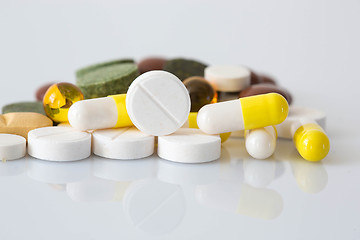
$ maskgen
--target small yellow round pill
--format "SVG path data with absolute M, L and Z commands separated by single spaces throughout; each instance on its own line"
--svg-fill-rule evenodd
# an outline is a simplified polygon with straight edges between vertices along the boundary
M 80 89 L 76 86 L 70 83 L 62 82 L 64 83 L 58 83 L 53 85 L 49 87 L 44 96 L 43 101 L 44 110 L 49 118 L 56 122 L 68 122 L 68 111 L 71 105 L 76 102 L 85 99 Z

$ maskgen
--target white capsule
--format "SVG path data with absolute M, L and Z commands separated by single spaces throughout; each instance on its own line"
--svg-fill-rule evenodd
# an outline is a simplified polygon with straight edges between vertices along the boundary
M 277 137 L 275 127 L 271 126 L 267 126 L 267 127 L 248 130 L 245 135 L 245 144 L 247 152 L 253 157 L 257 159 L 265 159 L 269 157 L 274 153 L 276 146 L 276 141 Z
M 70 108 L 68 114 L 68 119 L 71 126 L 78 129 L 83 131 L 86 130 L 95 129 L 110 128 L 116 125 L 117 119 L 117 109 L 116 104 L 113 98 L 107 97 L 99 98 L 80 101 L 74 103 Z

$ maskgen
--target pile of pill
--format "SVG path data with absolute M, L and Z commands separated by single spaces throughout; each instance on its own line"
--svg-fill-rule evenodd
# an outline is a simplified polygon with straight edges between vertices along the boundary
M 156 149 L 159 157 L 175 162 L 190 163 L 209 162 L 220 158 L 222 145 L 231 135 L 244 137 L 246 150 L 254 159 L 268 159 L 275 151 L 277 138 L 291 139 L 300 155 L 307 161 L 319 161 L 327 156 L 330 146 L 329 140 L 324 130 L 326 115 L 320 111 L 305 107 L 288 106 L 292 103 L 292 97 L 286 90 L 278 86 L 274 80 L 266 76 L 259 75 L 244 66 L 236 65 L 207 65 L 194 60 L 184 59 L 147 58 L 137 63 L 130 59 L 123 59 L 97 64 L 80 69 L 76 73 L 76 85 L 64 82 L 46 84 L 36 92 L 37 102 L 22 102 L 10 104 L 3 107 L 0 117 L 0 159 L 5 160 L 19 159 L 26 154 L 26 142 L 28 154 L 36 158 L 51 161 L 72 161 L 87 158 L 92 154 L 109 159 L 139 159 L 152 155 Z

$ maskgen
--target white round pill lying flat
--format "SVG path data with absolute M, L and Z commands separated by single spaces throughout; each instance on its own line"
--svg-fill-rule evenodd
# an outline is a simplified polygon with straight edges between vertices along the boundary
M 188 117 L 190 110 L 190 98 L 187 90 L 183 83 L 174 75 L 168 72 L 158 70 L 144 73 L 135 79 L 130 86 L 126 98 L 126 107 L 130 118 L 134 125 L 141 131 L 150 135 L 159 136 L 170 134 L 174 132 L 184 124 Z
M 287 117 L 281 124 L 277 125 L 276 124 L 277 133 L 279 138 L 292 139 L 292 126 L 296 124 L 303 119 L 313 120 L 318 124 L 325 130 L 326 119 L 326 115 L 324 112 L 314 109 L 306 107 L 294 106 L 290 106 L 289 111 L 289 113 Z
M 46 127 L 42 128 L 35 129 L 29 132 L 28 137 L 28 153 L 35 158 L 52 161 L 71 161 L 83 159 L 89 157 L 91 153 L 91 134 L 86 132 L 82 132 L 73 128 L 69 127 Z
M 219 136 L 215 135 L 209 135 L 205 134 L 198 129 L 190 129 L 182 128 L 170 135 L 158 137 L 158 149 L 157 153 L 161 158 L 176 162 L 187 163 L 196 163 L 209 162 L 220 158 L 221 152 L 221 140 Z
M 0 160 L 6 161 L 7 160 L 12 160 L 21 158 L 25 156 L 26 152 L 26 139 L 23 137 L 18 135 L 10 134 L 0 134 Z
M 127 127 L 125 128 L 109 129 L 97 130 L 93 132 L 93 137 L 92 141 L 93 153 L 99 156 L 107 158 L 116 159 L 137 159 L 146 157 L 151 155 L 154 151 L 154 136 L 143 133 L 134 127 Z
M 212 65 L 205 68 L 204 75 L 205 79 L 209 81 L 213 85 L 217 91 L 228 92 L 238 92 L 246 88 L 250 85 L 250 70 L 243 66 L 233 65 Z

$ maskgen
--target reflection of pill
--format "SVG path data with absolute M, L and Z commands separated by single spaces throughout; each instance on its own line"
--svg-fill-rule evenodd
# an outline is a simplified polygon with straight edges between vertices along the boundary
M 143 74 L 134 80 L 134 81 L 129 88 L 126 98 L 126 108 L 130 118 L 134 125 L 140 130 L 145 133 L 156 136 L 171 134 L 181 127 L 187 119 L 190 109 L 190 98 L 187 90 L 183 83 L 173 74 L 163 71 L 151 71 Z
M 123 206 L 125 214 L 129 217 L 131 222 L 138 228 L 148 233 L 158 235 L 168 233 L 174 230 L 179 225 L 183 218 L 186 210 L 186 205 L 184 193 L 181 187 L 177 185 L 162 182 L 158 180 L 141 180 L 132 184 L 128 189 L 123 200 Z
M 219 136 L 211 135 L 207 135 L 203 133 L 197 129 L 193 129 L 181 128 L 173 134 L 165 136 L 159 136 L 158 141 L 158 154 L 161 158 L 166 159 L 172 161 L 186 163 L 194 163 L 207 162 L 215 160 L 219 158 L 221 153 L 221 140 Z
M 266 161 L 255 159 L 245 159 L 244 162 L 244 174 L 245 182 L 254 187 L 259 188 L 264 188 L 266 187 L 275 179 L 278 162 L 277 162 L 272 159 L 267 159 Z
M 197 122 L 200 129 L 206 133 L 211 134 L 216 134 L 226 132 L 230 132 L 238 130 L 259 128 L 262 127 L 278 124 L 284 121 L 288 113 L 288 104 L 284 97 L 276 93 L 269 93 L 260 95 L 242 98 L 235 100 L 224 102 L 205 105 L 198 113 Z
M 274 219 L 280 215 L 283 209 L 283 200 L 280 194 L 274 190 L 270 189 L 254 188 L 246 184 L 243 184 L 241 197 L 240 197 L 237 211 L 239 214 L 244 215 L 255 218 L 263 219 L 268 220 Z
M 29 157 L 28 162 L 28 166 L 27 173 L 29 177 L 33 179 L 44 183 L 57 184 L 65 184 L 73 182 L 77 182 L 83 180 L 91 174 L 91 161 L 87 160 L 72 162 L 54 162 L 44 161 Z
M 118 181 L 130 181 L 148 178 L 154 178 L 157 170 L 157 162 L 160 158 L 155 154 L 154 155 L 141 159 L 134 161 L 116 161 L 109 159 L 104 158 L 93 155 L 91 158 L 93 161 L 93 173 L 96 177 L 109 180 Z
M 154 136 L 143 133 L 134 127 L 128 127 L 124 128 L 110 129 L 98 130 L 94 131 L 92 141 L 93 153 L 99 156 L 108 158 L 117 159 L 134 159 L 143 158 L 151 155 L 154 151 Z
M 116 195 L 118 194 L 117 189 L 121 192 L 125 191 L 129 184 L 130 183 L 120 183 L 120 187 L 117 182 L 102 179 L 95 177 L 91 176 L 80 182 L 76 182 L 68 183 L 66 187 L 66 191 L 70 199 L 74 201 L 83 202 L 96 202 L 117 200 L 118 199 Z M 122 193 L 119 194 L 122 195 Z
M 208 66 L 205 70 L 205 77 L 214 87 L 217 91 L 232 92 L 237 92 L 248 87 L 250 84 L 250 71 L 246 67 L 233 65 L 214 65 L 212 66 Z
M 48 127 L 44 128 L 41 128 L 30 131 L 28 137 L 28 154 L 34 157 L 45 160 L 56 161 L 67 161 L 78 160 L 86 158 L 91 155 L 91 134 L 84 132 L 79 131 L 69 127 Z
M 15 161 L 0 162 L 0 177 L 14 176 L 22 173 L 26 170 L 27 164 L 27 159 L 25 158 L 21 159 L 19 159 Z
M 276 146 L 276 142 L 277 136 L 276 132 L 275 127 L 271 126 L 261 128 L 253 129 L 246 131 L 245 138 L 245 144 L 247 152 L 253 157 L 257 159 L 264 159 L 269 157 L 274 153 Z
M 163 160 L 159 160 L 158 162 L 157 177 L 162 181 L 174 184 L 181 185 L 189 185 L 206 184 L 214 182 L 219 178 L 220 166 L 220 161 L 215 161 L 207 163 L 195 164 L 191 164 L 193 165 L 179 163 Z
M 0 160 L 6 161 L 7 160 L 12 160 L 20 158 L 26 155 L 26 139 L 23 137 L 18 135 L 10 134 L 0 134 Z

